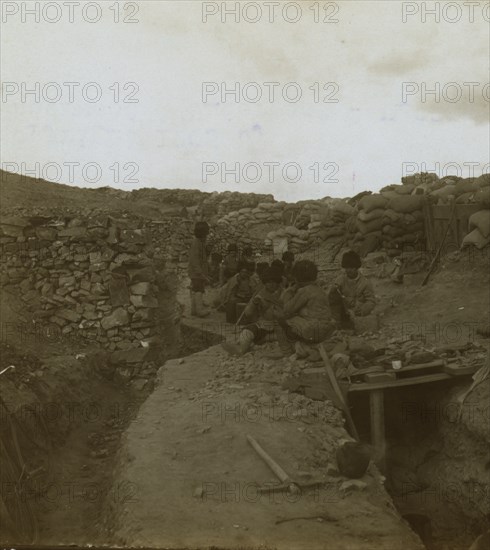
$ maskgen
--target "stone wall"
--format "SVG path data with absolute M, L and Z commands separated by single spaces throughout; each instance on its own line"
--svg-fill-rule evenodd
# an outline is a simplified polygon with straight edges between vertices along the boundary
M 354 215 L 355 210 L 346 200 L 326 198 L 318 201 L 303 201 L 292 204 L 283 202 L 267 203 L 261 203 L 254 209 L 246 208 L 230 213 L 218 220 L 216 228 L 223 234 L 227 235 L 228 239 L 245 244 L 249 243 L 254 244 L 259 248 L 272 249 L 274 241 L 284 239 L 288 241 L 288 249 L 295 253 L 303 252 L 320 243 L 326 241 L 337 242 L 345 238 L 348 233 L 346 225 L 348 219 Z
M 82 340 L 112 353 L 111 363 L 141 363 L 143 359 L 156 358 L 172 353 L 179 344 L 179 324 L 180 312 L 175 298 L 177 279 L 175 270 L 167 258 L 180 257 L 184 229 L 170 233 L 167 226 L 148 223 L 140 219 L 116 219 L 109 216 L 83 217 L 11 217 L 2 217 L 0 224 L 0 243 L 2 251 L 0 262 L 0 284 L 23 300 L 31 317 L 31 322 L 27 328 L 43 335 L 45 341 Z M 173 251 L 172 242 L 178 248 Z
M 272 195 L 268 194 L 261 194 L 232 192 L 228 191 L 219 193 L 217 192 L 203 192 L 198 190 L 180 189 L 165 189 L 143 188 L 131 192 L 131 199 L 138 200 L 152 201 L 156 203 L 167 205 L 172 205 L 177 204 L 184 207 L 194 207 L 198 206 L 205 217 L 209 218 L 215 215 L 222 216 L 229 212 L 238 210 L 244 208 L 255 208 L 260 202 L 270 202 L 274 200 Z

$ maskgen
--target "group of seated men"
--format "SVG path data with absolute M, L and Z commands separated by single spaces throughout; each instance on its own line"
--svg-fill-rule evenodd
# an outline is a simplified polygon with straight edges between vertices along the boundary
M 255 262 L 250 259 L 239 259 L 234 270 L 230 269 L 223 262 L 221 285 L 215 303 L 215 307 L 226 312 L 226 323 L 236 323 L 238 319 L 249 316 L 242 310 L 253 298 L 259 294 L 264 285 L 264 278 L 269 270 L 275 275 L 282 290 L 284 290 L 292 284 L 291 271 L 295 256 L 286 251 L 282 260 L 273 260 L 271 264 L 267 262 Z
M 307 357 L 312 345 L 322 342 L 337 329 L 355 329 L 355 317 L 367 316 L 375 308 L 375 297 L 371 283 L 360 273 L 361 259 L 355 251 L 347 251 L 342 258 L 342 273 L 327 292 L 317 283 L 318 269 L 314 262 L 307 260 L 296 260 L 291 252 L 285 252 L 280 260 L 255 263 L 251 251 L 247 250 L 239 257 L 235 245 L 230 245 L 225 259 L 220 262 L 218 275 L 220 288 L 215 306 L 226 312 L 226 322 L 240 324 L 241 330 L 238 344 L 225 343 L 224 347 L 230 354 L 243 355 L 253 345 L 276 339 L 280 347 L 276 357 L 287 357 L 295 353 L 300 357 Z M 191 280 L 191 295 L 200 294 L 197 310 L 193 302 L 193 315 L 204 316 L 207 312 L 202 311 L 202 294 L 205 282 L 212 283 L 212 263 L 208 264 L 204 245 L 207 234 L 206 225 L 199 227 L 199 221 L 195 232 L 196 238 L 191 249 L 189 261 L 189 273 Z

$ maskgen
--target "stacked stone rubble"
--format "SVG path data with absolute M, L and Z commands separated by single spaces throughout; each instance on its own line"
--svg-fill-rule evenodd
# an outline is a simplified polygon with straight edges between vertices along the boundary
M 223 216 L 229 212 L 238 210 L 242 208 L 255 208 L 260 202 L 273 201 L 272 195 L 262 194 L 232 192 L 228 191 L 220 193 L 216 192 L 203 192 L 198 190 L 186 189 L 165 189 L 143 188 L 130 192 L 130 198 L 134 200 L 141 200 L 150 201 L 168 206 L 177 205 L 187 207 L 198 207 L 201 214 L 208 218 L 216 215 Z
M 328 198 L 321 201 L 304 201 L 294 204 L 282 202 L 260 204 L 254 209 L 242 209 L 236 212 L 229 213 L 218 221 L 217 226 L 223 234 L 234 240 L 245 241 L 247 236 L 252 235 L 255 227 L 267 233 L 264 244 L 270 247 L 277 240 L 286 240 L 288 249 L 295 253 L 303 252 L 319 242 L 343 238 L 346 233 L 345 224 L 355 211 L 347 202 L 341 199 L 332 199 Z
M 163 255 L 156 254 L 150 231 L 142 220 L 116 219 L 106 216 L 86 218 L 76 217 L 2 217 L 0 225 L 0 243 L 2 250 L 0 262 L 0 283 L 24 300 L 32 316 L 30 328 L 51 343 L 71 339 L 93 344 L 110 352 L 131 352 L 134 361 L 140 363 L 150 353 L 155 357 L 178 344 L 178 316 L 172 275 L 165 265 Z

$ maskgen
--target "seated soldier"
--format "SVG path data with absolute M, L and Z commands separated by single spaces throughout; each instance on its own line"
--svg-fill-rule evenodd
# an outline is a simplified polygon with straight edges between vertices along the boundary
M 250 300 L 258 287 L 258 283 L 254 271 L 254 264 L 250 263 L 240 263 L 238 266 L 238 273 L 229 279 L 227 283 L 222 288 L 220 295 L 220 301 L 222 306 L 224 306 L 226 314 L 226 322 L 234 324 L 237 320 L 237 304 L 247 304 Z
M 376 303 L 374 292 L 371 284 L 360 272 L 361 260 L 358 254 L 353 251 L 348 251 L 343 255 L 341 265 L 345 272 L 339 276 L 335 282 L 329 293 L 329 300 L 333 315 L 338 324 L 340 329 L 355 330 L 355 316 L 361 317 L 369 315 L 375 307 Z
M 256 274 L 259 278 L 261 281 L 263 273 L 270 267 L 268 262 L 258 262 L 256 265 Z
M 292 345 L 296 342 L 302 342 L 308 344 L 320 343 L 328 337 L 336 328 L 336 324 L 332 317 L 327 295 L 316 282 L 318 273 L 317 267 L 312 261 L 302 260 L 295 263 L 292 270 L 292 275 L 295 281 L 295 285 L 291 290 L 291 297 L 285 300 L 282 308 L 273 306 L 273 313 L 278 325 L 276 329 L 276 336 L 278 340 L 280 351 L 280 356 L 285 357 L 293 354 L 295 350 Z
M 239 261 L 244 262 L 255 263 L 255 259 L 254 254 L 252 247 L 248 246 L 244 247 L 239 256 Z
M 274 268 L 273 269 L 281 274 L 281 286 L 283 290 L 287 288 L 289 286 L 289 282 L 285 276 L 285 265 L 282 261 L 278 259 L 274 259 L 271 263 L 271 268 Z
M 274 318 L 272 312 L 272 306 L 276 305 L 280 307 L 280 295 L 281 291 L 280 287 L 281 275 L 269 267 L 262 275 L 261 279 L 262 283 L 262 287 L 252 299 L 246 307 L 244 313 L 244 317 L 248 323 L 239 334 L 239 344 L 225 343 L 222 344 L 223 348 L 229 353 L 233 355 L 240 356 L 246 353 L 250 348 L 253 343 L 260 343 L 274 335 Z

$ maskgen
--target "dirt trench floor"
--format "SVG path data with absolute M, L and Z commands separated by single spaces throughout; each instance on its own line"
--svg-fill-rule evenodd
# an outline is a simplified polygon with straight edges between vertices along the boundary
M 46 490 L 30 494 L 29 500 L 38 518 L 39 544 L 114 544 L 201 548 L 287 548 L 296 549 L 421 548 L 421 542 L 400 517 L 383 486 L 384 480 L 373 466 L 359 484 L 345 484 L 334 468 L 336 446 L 347 437 L 339 411 L 330 405 L 285 392 L 278 385 L 283 375 L 294 370 L 294 365 L 265 360 L 263 347 L 239 360 L 231 360 L 217 347 L 169 362 L 160 370 L 158 385 L 151 395 L 115 385 L 99 376 L 94 365 L 82 358 L 93 350 L 86 346 L 34 340 L 20 340 L 16 334 L 8 334 L 6 340 L 16 346 L 19 356 L 2 353 L 1 369 L 14 362 L 17 368 L 1 375 L 0 393 L 16 412 L 33 403 L 40 406 L 49 432 L 49 446 L 39 434 L 34 440 L 50 451 L 33 450 L 31 469 L 41 466 L 46 470 L 39 482 Z M 475 334 L 476 324 L 488 319 L 490 305 L 488 265 L 467 265 L 450 261 L 423 289 L 418 275 L 407 277 L 404 285 L 374 279 L 379 302 L 384 337 L 421 336 L 435 346 L 475 340 L 488 346 L 488 340 Z M 326 486 L 306 491 L 300 497 L 284 494 L 258 494 L 257 488 L 278 481 L 247 442 L 246 434 L 254 436 L 295 481 L 322 480 Z M 233 331 L 222 322 L 223 315 L 214 313 L 208 320 L 188 320 L 188 311 L 183 311 L 190 329 L 184 329 L 183 355 L 216 344 L 216 332 L 231 339 Z M 22 302 L 1 296 L 1 325 L 22 320 Z M 35 425 L 26 424 L 27 433 L 35 434 Z M 182 302 L 189 292 L 181 290 Z M 449 540 L 445 548 L 453 550 Z M 11 538 L 2 542 L 19 542 Z
M 421 543 L 397 513 L 383 487 L 383 479 L 373 466 L 360 482 L 350 482 L 331 471 L 335 448 L 340 440 L 348 438 L 339 411 L 327 403 L 312 402 L 307 398 L 286 393 L 275 382 L 285 364 L 261 359 L 260 352 L 230 361 L 219 345 L 181 360 L 172 360 L 160 369 L 158 386 L 141 408 L 136 421 L 127 430 L 120 453 L 116 475 L 118 482 L 131 484 L 136 491 L 133 501 L 110 506 L 114 537 L 117 544 L 180 548 L 272 548 L 297 550 L 336 549 L 421 549 Z M 259 494 L 258 488 L 277 485 L 278 481 L 247 441 L 246 435 L 253 436 L 295 481 L 321 480 L 327 485 L 294 496 L 286 493 Z
M 114 535 L 120 543 L 202 548 L 212 545 L 221 548 L 258 547 L 297 548 L 377 548 L 420 547 L 420 542 L 394 509 L 376 470 L 371 468 L 360 489 L 341 487 L 343 480 L 332 478 L 330 465 L 336 462 L 333 450 L 346 433 L 333 419 L 293 422 L 288 417 L 270 422 L 269 415 L 290 405 L 308 410 L 312 404 L 282 392 L 277 383 L 285 373 L 294 371 L 294 365 L 267 362 L 259 348 L 239 360 L 229 360 L 218 347 L 181 360 L 168 363 L 161 369 L 159 385 L 141 409 L 137 425 L 132 425 L 126 434 L 118 461 L 117 478 L 136 486 L 142 498 L 125 506 L 112 506 L 109 515 Z M 446 259 L 425 287 L 420 287 L 425 272 L 407 276 L 402 286 L 386 279 L 374 279 L 381 325 L 379 335 L 384 339 L 417 339 L 426 348 L 474 343 L 488 348 L 488 339 L 478 334 L 476 329 L 488 324 L 490 308 L 490 281 L 487 261 L 467 263 L 463 257 Z M 257 497 L 255 488 L 276 479 L 247 443 L 246 434 L 253 435 L 293 478 L 315 479 L 319 476 L 328 482 L 326 489 L 303 494 L 297 502 L 291 502 L 283 495 Z M 185 322 L 196 329 L 214 331 L 230 340 L 234 330 L 223 322 L 223 314 L 213 312 L 207 320 L 188 319 L 188 289 L 183 288 L 179 296 L 184 304 Z M 457 540 L 443 536 L 437 549 L 467 548 L 475 532 L 470 530 Z M 439 517 L 439 536 L 450 513 L 447 518 Z M 371 336 L 377 332 L 370 326 Z M 430 515 L 434 510 L 422 510 Z

